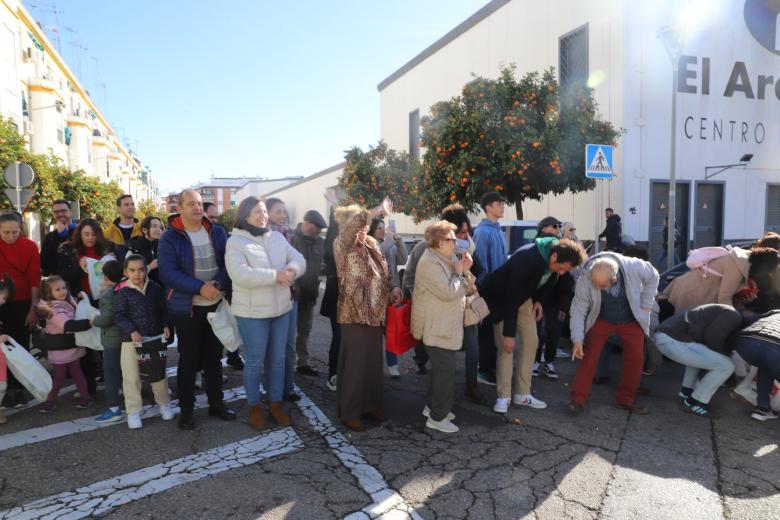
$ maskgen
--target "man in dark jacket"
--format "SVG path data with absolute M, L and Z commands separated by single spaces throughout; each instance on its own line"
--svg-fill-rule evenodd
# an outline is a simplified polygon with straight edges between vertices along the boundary
M 55 221 L 55 229 L 45 235 L 42 243 L 41 252 L 41 270 L 42 276 L 46 277 L 56 273 L 58 261 L 58 248 L 64 242 L 70 240 L 72 233 L 76 228 L 76 224 L 72 220 L 71 203 L 64 199 L 57 199 L 52 204 L 52 211 Z
M 183 429 L 194 429 L 193 411 L 195 401 L 194 390 L 197 370 L 203 370 L 210 415 L 223 420 L 234 420 L 237 414 L 224 405 L 222 390 L 222 345 L 215 335 L 207 319 L 207 313 L 216 311 L 221 300 L 230 290 L 230 280 L 227 273 L 224 260 L 227 237 L 225 230 L 219 226 L 215 226 L 204 216 L 201 195 L 194 190 L 186 189 L 178 198 L 179 215 L 173 215 L 169 220 L 169 227 L 160 240 L 158 251 L 158 262 L 161 280 L 166 288 L 167 310 L 178 335 L 179 362 L 177 376 L 178 393 L 181 411 L 179 427 Z
M 614 213 L 613 208 L 608 208 L 605 210 L 606 226 L 602 233 L 599 234 L 599 238 L 606 238 L 606 249 L 609 251 L 621 252 L 623 248 L 622 237 L 622 225 L 620 216 Z
M 742 316 L 733 307 L 719 304 L 708 304 L 694 308 L 670 318 L 661 323 L 655 335 L 655 341 L 658 348 L 664 355 L 686 367 L 681 390 L 679 394 L 685 411 L 703 417 L 710 417 L 714 415 L 708 405 L 715 392 L 730 377 L 734 370 L 734 366 L 729 356 L 731 351 L 728 339 L 742 326 Z M 701 369 L 708 370 L 707 374 L 694 387 Z
M 303 221 L 296 229 L 293 239 L 293 245 L 304 257 L 306 261 L 306 271 L 296 284 L 298 292 L 297 336 L 296 341 L 297 373 L 310 376 L 316 376 L 320 373 L 308 365 L 308 339 L 312 328 L 313 312 L 319 293 L 319 277 L 322 270 L 324 255 L 324 239 L 321 235 L 322 230 L 328 226 L 321 214 L 315 210 L 309 210 L 304 214 Z
M 495 342 L 498 355 L 497 364 L 497 400 L 493 410 L 498 413 L 504 413 L 508 410 L 510 399 L 517 405 L 541 409 L 546 407 L 546 403 L 532 396 L 530 391 L 533 362 L 538 346 L 536 322 L 542 318 L 542 307 L 538 300 L 541 296 L 539 291 L 555 273 L 561 275 L 577 267 L 585 260 L 585 253 L 581 245 L 571 241 L 548 237 L 539 239 L 518 249 L 507 262 L 485 278 L 479 289 L 490 310 L 490 319 L 493 323 Z M 513 360 L 515 351 L 516 335 L 520 342 L 520 358 L 514 376 L 515 392 L 513 396 Z

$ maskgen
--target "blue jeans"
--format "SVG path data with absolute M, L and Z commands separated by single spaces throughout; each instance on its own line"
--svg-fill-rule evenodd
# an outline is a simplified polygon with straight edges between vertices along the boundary
M 780 345 L 758 338 L 739 336 L 735 345 L 735 349 L 744 360 L 750 364 L 758 368 L 757 379 L 757 402 L 758 406 L 766 408 L 770 406 L 770 393 L 774 379 L 780 380 Z
M 702 378 L 692 394 L 693 398 L 702 403 L 708 404 L 716 391 L 730 377 L 734 370 L 734 365 L 730 358 L 714 351 L 702 344 L 694 342 L 681 342 L 660 331 L 655 337 L 657 347 L 664 355 L 686 367 L 682 385 L 686 388 L 694 388 L 700 369 L 708 370 L 707 374 Z
M 236 317 L 240 334 L 245 347 L 245 367 L 243 371 L 244 385 L 247 397 L 247 405 L 252 406 L 260 403 L 260 387 L 261 379 L 265 379 L 265 388 L 271 402 L 278 402 L 282 401 L 284 389 L 285 363 L 285 350 L 289 326 L 289 313 L 273 318 L 261 319 Z
M 118 392 L 122 386 L 122 376 L 120 360 L 121 348 L 112 347 L 104 348 L 103 355 L 103 374 L 105 382 L 105 394 L 106 404 L 109 408 L 114 407 L 120 407 L 123 402 Z
M 294 378 L 296 363 L 297 315 L 298 317 L 298 300 L 292 300 L 292 309 L 289 313 L 289 327 L 286 340 L 285 357 L 284 384 L 284 396 L 293 394 L 294 390 Z
M 464 327 L 463 345 L 463 349 L 465 352 L 465 361 L 466 377 L 467 381 L 472 380 L 476 380 L 478 373 L 479 352 L 478 329 L 478 325 L 473 325 Z

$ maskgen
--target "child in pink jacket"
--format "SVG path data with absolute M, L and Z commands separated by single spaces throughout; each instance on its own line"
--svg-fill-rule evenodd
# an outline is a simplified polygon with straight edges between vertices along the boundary
M 55 401 L 63 384 L 66 374 L 70 374 L 80 394 L 76 408 L 84 409 L 89 407 L 91 403 L 85 377 L 81 369 L 79 360 L 85 355 L 85 348 L 76 346 L 74 333 L 91 329 L 91 320 L 75 320 L 76 302 L 71 296 L 64 280 L 58 276 L 50 276 L 43 281 L 41 288 L 41 302 L 38 310 L 46 317 L 45 338 L 48 360 L 54 367 L 53 387 L 39 413 L 48 413 L 54 410 Z M 83 291 L 78 294 L 79 301 L 87 296 Z

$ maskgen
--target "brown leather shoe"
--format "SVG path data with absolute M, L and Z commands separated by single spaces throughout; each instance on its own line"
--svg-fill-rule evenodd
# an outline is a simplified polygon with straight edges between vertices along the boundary
M 276 422 L 279 426 L 289 426 L 291 423 L 289 416 L 284 412 L 282 402 L 271 402 L 269 408 L 269 412 L 271 416 Z
M 256 429 L 263 429 L 267 427 L 266 421 L 263 412 L 262 406 L 258 404 L 249 407 L 249 416 L 248 421 L 249 425 Z
M 580 404 L 574 401 L 570 401 L 567 406 L 567 408 L 568 412 L 572 415 L 579 415 L 583 413 L 584 409 L 583 405 Z
M 348 428 L 354 431 L 363 432 L 365 428 L 363 421 L 360 419 L 355 419 L 353 420 L 342 420 L 342 423 Z
M 375 412 L 370 412 L 368 415 L 378 422 L 382 423 L 385 419 L 385 415 L 384 411 L 380 409 L 381 410 L 373 411 Z

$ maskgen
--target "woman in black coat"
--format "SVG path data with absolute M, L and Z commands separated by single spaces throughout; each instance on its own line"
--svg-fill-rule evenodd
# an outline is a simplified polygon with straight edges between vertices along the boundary
M 143 256 L 146 260 L 148 275 L 150 279 L 161 285 L 159 278 L 159 271 L 157 267 L 157 251 L 159 240 L 164 230 L 164 226 L 160 218 L 152 215 L 149 215 L 142 220 L 140 227 L 142 234 L 131 239 L 128 245 L 128 251 L 132 254 L 137 254 Z

